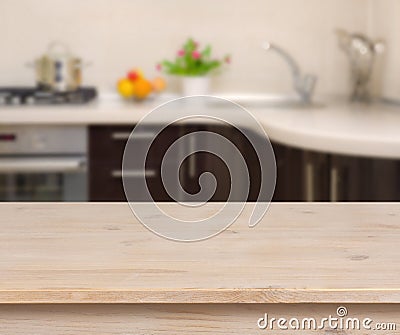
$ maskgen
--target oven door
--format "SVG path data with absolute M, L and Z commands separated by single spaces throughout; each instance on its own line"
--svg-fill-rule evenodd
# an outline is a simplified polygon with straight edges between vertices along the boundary
M 73 155 L 69 156 L 38 156 L 0 157 L 0 201 L 87 201 L 87 188 L 86 157 L 80 155 L 76 156 Z

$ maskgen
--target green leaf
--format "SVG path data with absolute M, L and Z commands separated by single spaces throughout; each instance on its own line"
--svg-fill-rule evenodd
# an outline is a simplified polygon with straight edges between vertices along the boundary
M 192 38 L 189 38 L 185 43 L 182 48 L 186 52 L 182 57 L 176 57 L 174 61 L 165 60 L 161 63 L 163 67 L 164 72 L 172 75 L 193 76 L 201 76 L 205 75 L 221 66 L 224 60 L 214 59 L 210 59 L 212 50 L 211 46 L 207 45 L 200 54 L 200 59 L 194 59 L 192 55 L 196 49 L 196 44 Z
M 211 55 L 211 50 L 212 50 L 210 45 L 207 45 L 205 49 L 201 52 L 202 57 L 207 57 L 208 59 Z

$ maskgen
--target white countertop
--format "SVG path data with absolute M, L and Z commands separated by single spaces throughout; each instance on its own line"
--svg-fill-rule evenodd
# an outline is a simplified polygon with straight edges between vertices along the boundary
M 351 104 L 343 102 L 326 102 L 324 107 L 300 108 L 287 108 L 257 107 L 248 109 L 261 123 L 271 140 L 294 147 L 332 153 L 385 158 L 400 158 L 400 106 L 377 104 L 369 105 Z M 0 126 L 21 125 L 45 125 L 56 124 L 61 125 L 128 124 L 135 124 L 162 101 L 152 101 L 140 103 L 131 103 L 122 101 L 118 98 L 112 99 L 106 98 L 85 105 L 77 106 L 0 106 Z
M 266 110 L 265 113 L 257 112 L 257 116 L 272 140 L 291 146 L 313 150 L 340 154 L 384 158 L 400 158 L 400 106 L 374 105 L 369 106 L 344 103 L 331 103 L 322 108 L 308 109 Z

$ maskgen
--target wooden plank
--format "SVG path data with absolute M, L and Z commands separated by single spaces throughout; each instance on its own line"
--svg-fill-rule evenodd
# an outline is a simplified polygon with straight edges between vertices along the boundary
M 319 327 L 319 320 L 324 317 L 337 317 L 336 311 L 338 306 L 327 304 L 293 304 L 285 305 L 253 304 L 237 305 L 231 304 L 195 305 L 166 304 L 162 305 L 143 304 L 139 305 L 18 305 L 0 306 L 0 335 L 20 335 L 31 334 L 50 335 L 94 334 L 98 335 L 145 334 L 233 334 L 292 334 L 307 335 L 311 333 L 320 334 L 356 335 L 360 334 L 393 335 L 399 334 L 400 314 L 400 305 L 345 305 L 348 311 L 348 318 L 372 319 L 371 328 L 376 328 L 377 324 L 386 324 L 395 323 L 396 330 L 376 330 L 354 329 L 351 325 L 348 330 L 332 329 L 327 325 L 322 329 L 281 330 L 274 324 L 272 329 L 259 329 L 258 320 L 268 314 L 269 320 L 274 317 L 287 319 L 296 318 L 301 322 L 305 318 L 315 318 Z
M 231 303 L 311 303 L 315 302 L 336 303 L 400 303 L 400 267 L 398 246 L 400 241 L 400 204 L 310 204 L 274 203 L 262 222 L 256 228 L 250 229 L 246 225 L 251 208 L 247 207 L 237 221 L 225 232 L 209 240 L 195 243 L 181 243 L 168 241 L 149 232 L 133 217 L 127 204 L 110 203 L 92 204 L 0 204 L 0 303 Z M 159 204 L 166 210 L 182 215 L 191 215 L 187 208 L 181 209 L 178 204 Z M 204 216 L 215 212 L 220 204 L 212 203 L 203 208 Z

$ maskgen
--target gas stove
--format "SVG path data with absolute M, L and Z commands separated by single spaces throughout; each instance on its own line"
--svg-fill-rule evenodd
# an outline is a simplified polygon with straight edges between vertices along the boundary
M 59 92 L 46 90 L 36 87 L 0 87 L 0 105 L 49 105 L 72 104 L 84 104 L 94 99 L 97 95 L 96 89 L 92 87 L 83 87 L 73 91 Z

